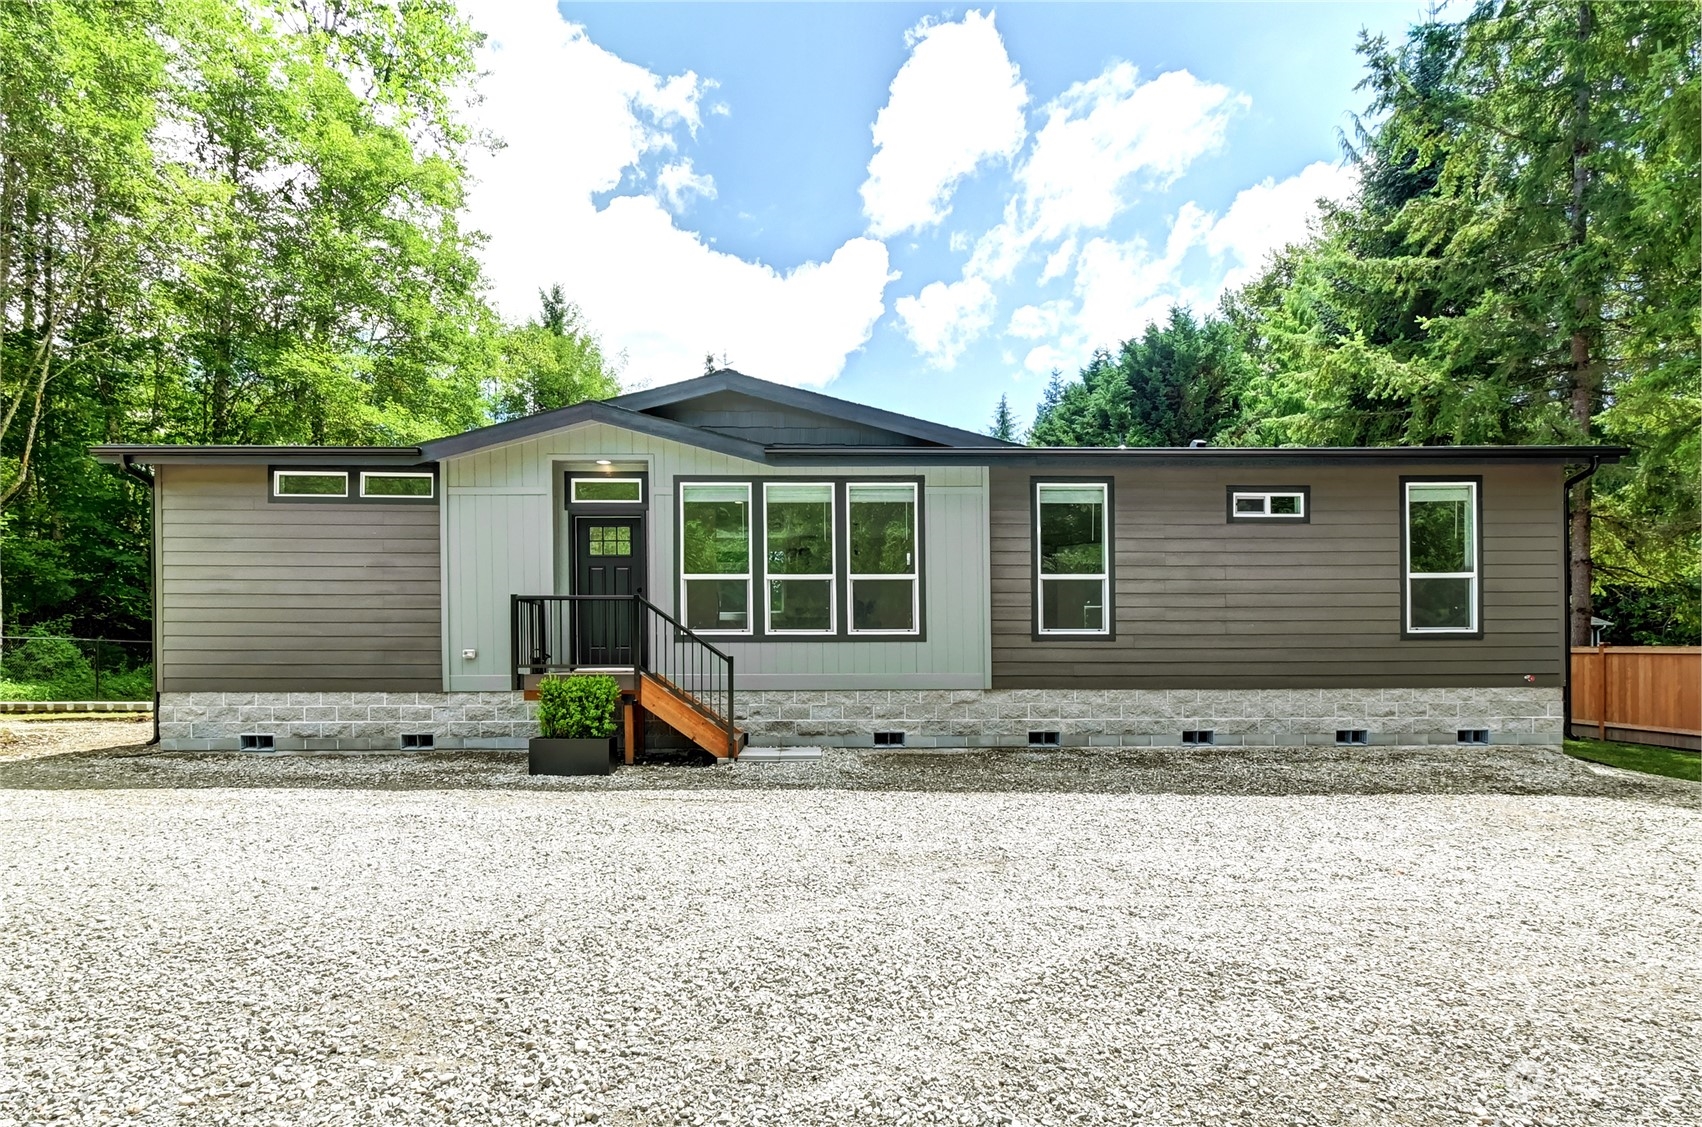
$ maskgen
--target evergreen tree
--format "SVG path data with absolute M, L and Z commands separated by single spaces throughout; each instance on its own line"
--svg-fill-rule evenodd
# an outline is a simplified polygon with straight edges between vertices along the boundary
M 1078 381 L 1065 385 L 1054 374 L 1029 437 L 1037 445 L 1070 446 L 1185 446 L 1195 439 L 1214 440 L 1238 418 L 1238 387 L 1247 376 L 1246 357 L 1230 323 L 1213 317 L 1198 323 L 1188 311 L 1173 307 L 1164 325 L 1149 325 L 1141 337 L 1124 342 L 1116 356 L 1102 350 L 1095 353 Z
M 1005 441 L 1016 442 L 1016 432 L 1015 421 L 1009 406 L 1007 395 L 1001 395 L 988 433 L 993 437 Z
M 579 307 L 567 301 L 560 284 L 539 292 L 541 307 L 539 319 L 505 332 L 500 348 L 502 374 L 498 379 L 492 409 L 498 419 L 513 418 L 618 394 L 619 385 L 596 337 L 586 328 Z

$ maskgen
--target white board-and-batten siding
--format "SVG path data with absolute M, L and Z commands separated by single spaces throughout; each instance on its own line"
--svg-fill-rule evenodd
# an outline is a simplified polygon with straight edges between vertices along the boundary
M 677 615 L 674 484 L 677 477 L 923 478 L 923 592 L 927 631 L 923 641 L 770 640 L 714 636 L 714 644 L 734 657 L 740 688 L 979 689 L 989 684 L 990 650 L 986 467 L 930 467 L 868 466 L 775 467 L 599 423 L 587 423 L 545 435 L 445 459 L 439 468 L 443 486 L 443 678 L 450 691 L 501 690 L 513 685 L 509 667 L 511 595 L 568 593 L 570 566 L 563 490 L 565 470 L 592 474 L 597 459 L 609 459 L 619 470 L 648 472 L 651 492 L 646 522 L 647 598 Z M 753 614 L 760 608 L 760 590 L 753 590 Z

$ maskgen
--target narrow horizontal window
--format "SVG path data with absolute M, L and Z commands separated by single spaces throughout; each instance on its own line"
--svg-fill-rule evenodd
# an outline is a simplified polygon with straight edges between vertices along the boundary
M 847 525 L 850 634 L 912 635 L 920 632 L 919 562 L 916 483 L 852 483 L 847 486 Z
M 1408 482 L 1404 483 L 1406 631 L 1413 634 L 1475 633 L 1478 628 L 1479 579 L 1477 511 L 1477 482 Z
M 834 491 L 832 484 L 794 483 L 769 483 L 764 486 L 764 550 L 767 632 L 778 634 L 831 634 L 835 632 Z
M 1229 520 L 1305 520 L 1308 516 L 1308 491 L 1303 488 L 1290 488 L 1266 490 L 1252 490 L 1229 487 Z
M 714 633 L 747 634 L 753 631 L 750 612 L 752 571 L 751 530 L 751 486 L 747 483 L 702 483 L 680 485 L 681 618 L 690 630 Z
M 643 480 L 639 478 L 570 478 L 570 502 L 578 504 L 643 504 Z
M 1108 486 L 1103 483 L 1041 484 L 1036 485 L 1037 615 L 1040 634 L 1108 634 L 1110 627 L 1109 577 Z
M 362 471 L 360 477 L 361 497 L 366 498 L 397 498 L 430 499 L 434 496 L 434 475 L 428 472 L 376 472 Z
M 348 496 L 348 473 L 344 471 L 303 471 L 277 470 L 273 473 L 273 495 L 279 497 L 343 498 Z

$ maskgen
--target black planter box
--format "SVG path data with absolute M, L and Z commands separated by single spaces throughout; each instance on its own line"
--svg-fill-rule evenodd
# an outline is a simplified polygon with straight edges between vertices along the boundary
M 530 775 L 606 775 L 611 774 L 615 743 L 614 738 L 568 739 L 553 739 L 538 737 L 529 740 L 528 766 Z

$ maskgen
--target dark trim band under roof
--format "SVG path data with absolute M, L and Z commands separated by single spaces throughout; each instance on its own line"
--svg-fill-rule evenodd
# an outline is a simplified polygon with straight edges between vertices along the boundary
M 1030 447 L 1008 446 L 971 448 L 827 446 L 774 445 L 767 447 L 768 461 L 778 464 L 810 462 L 871 461 L 886 463 L 947 462 L 1010 465 L 1102 464 L 1108 460 L 1160 465 L 1219 464 L 1293 464 L 1358 462 L 1447 463 L 1510 462 L 1579 464 L 1591 461 L 1616 462 L 1630 450 L 1617 446 L 1419 446 L 1389 447 Z
M 92 446 L 89 453 L 98 461 L 113 464 L 136 463 L 141 464 L 282 463 L 361 465 L 418 465 L 427 461 L 419 447 L 206 445 L 117 445 Z

